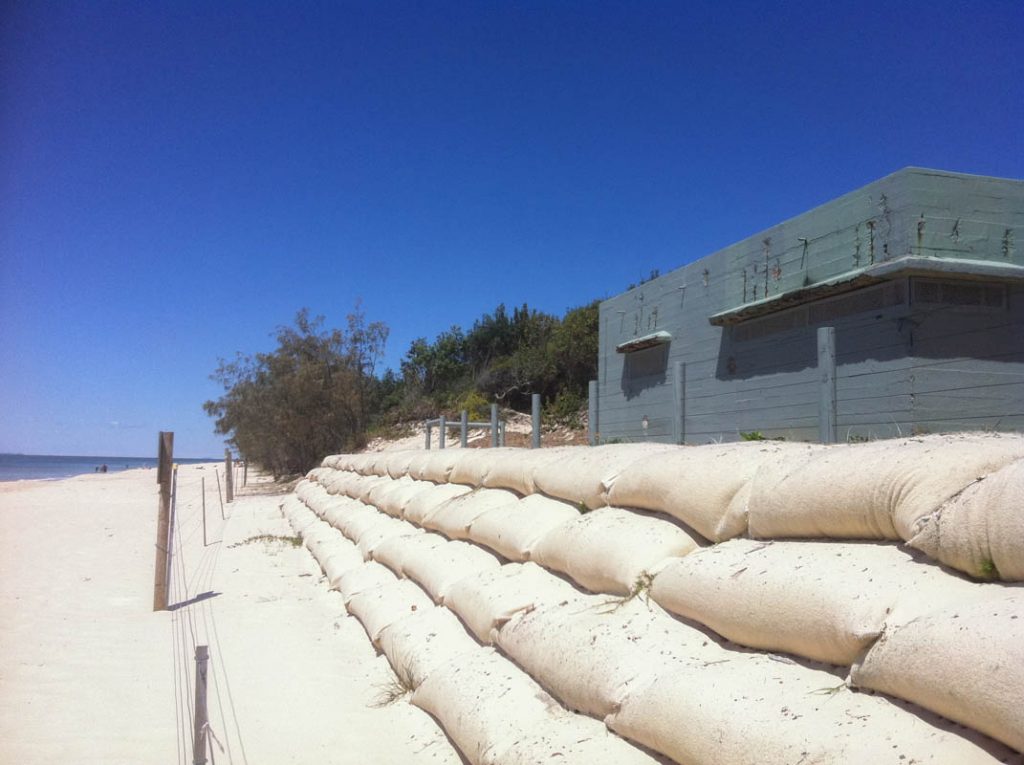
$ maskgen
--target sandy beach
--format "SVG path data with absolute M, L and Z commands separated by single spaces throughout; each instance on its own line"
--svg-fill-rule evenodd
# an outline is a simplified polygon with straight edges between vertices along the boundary
M 385 658 L 376 655 L 358 621 L 347 615 L 338 594 L 328 590 L 309 552 L 286 541 L 293 533 L 277 508 L 282 498 L 269 481 L 253 479 L 221 516 L 213 465 L 181 466 L 178 477 L 176 539 L 170 612 L 151 611 L 158 492 L 153 469 L 57 480 L 0 483 L 0 761 L 32 763 L 192 763 L 192 704 L 195 645 L 209 645 L 209 715 L 215 761 L 246 763 L 457 763 L 461 760 L 439 727 L 422 711 L 406 703 L 380 707 L 373 704 L 392 674 Z M 207 543 L 203 542 L 202 483 L 206 479 Z

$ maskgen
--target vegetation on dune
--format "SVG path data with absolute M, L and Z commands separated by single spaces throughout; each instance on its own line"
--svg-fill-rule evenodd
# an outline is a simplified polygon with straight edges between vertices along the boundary
M 421 337 L 412 342 L 397 373 L 391 370 L 376 374 L 389 331 L 383 322 L 368 322 L 359 306 L 348 318 L 346 329 L 324 330 L 322 317 L 311 318 L 307 309 L 299 310 L 293 327 L 278 327 L 276 350 L 222 361 L 211 377 L 223 386 L 224 395 L 203 405 L 206 412 L 215 418 L 215 428 L 244 456 L 280 476 L 310 470 L 327 454 L 361 448 L 369 434 L 405 421 L 468 411 L 471 419 L 487 419 L 491 402 L 520 411 L 529 411 L 531 393 L 541 393 L 546 423 L 579 426 L 580 410 L 585 406 L 588 381 L 597 376 L 598 300 L 566 312 L 562 319 L 521 305 L 510 313 L 503 304 L 476 320 L 467 332 L 455 325 L 431 341 Z

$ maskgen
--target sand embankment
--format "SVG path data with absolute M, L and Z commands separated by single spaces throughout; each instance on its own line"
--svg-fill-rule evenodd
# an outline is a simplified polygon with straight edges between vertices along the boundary
M 225 748 L 216 750 L 217 762 L 348 763 L 459 762 L 449 742 L 423 712 L 405 704 L 373 709 L 372 702 L 391 675 L 384 658 L 376 656 L 357 620 L 347 617 L 339 596 L 318 585 L 319 571 L 304 550 L 274 539 L 236 544 L 254 536 L 287 537 L 292 533 L 277 508 L 281 499 L 268 484 L 251 483 L 221 519 L 212 466 L 182 466 L 178 482 L 178 544 L 170 600 L 183 605 L 170 612 L 151 612 L 157 507 L 155 470 L 139 470 L 54 481 L 0 483 L 0 761 L 35 763 L 146 763 L 191 762 L 191 702 L 195 644 L 210 645 L 210 729 Z M 201 481 L 206 478 L 209 545 L 203 546 Z

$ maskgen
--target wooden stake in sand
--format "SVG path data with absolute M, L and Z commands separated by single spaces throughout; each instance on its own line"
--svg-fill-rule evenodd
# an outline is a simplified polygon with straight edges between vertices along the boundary
M 207 713 L 207 678 L 208 646 L 204 645 L 197 645 L 195 656 L 196 665 L 195 682 L 194 737 L 193 765 L 203 765 L 207 762 L 206 751 L 206 739 L 208 718 Z
M 218 472 L 215 466 L 215 475 L 217 482 L 218 500 L 219 500 L 222 517 L 222 521 L 225 520 L 224 509 L 224 504 L 221 491 L 221 486 Z
M 231 453 L 229 449 L 225 449 L 225 495 L 227 504 L 233 502 L 233 487 L 232 458 Z
M 208 545 L 207 538 L 207 522 L 206 513 L 205 490 L 205 475 L 201 479 L 202 508 L 203 528 L 203 537 L 204 547 Z
M 167 610 L 168 601 L 168 565 L 169 521 L 173 455 L 173 432 L 160 432 L 158 439 L 158 463 L 157 480 L 159 487 L 159 507 L 156 549 L 154 592 L 153 611 Z

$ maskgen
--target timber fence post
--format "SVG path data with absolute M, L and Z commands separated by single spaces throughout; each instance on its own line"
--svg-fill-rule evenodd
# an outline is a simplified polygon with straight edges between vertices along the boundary
M 447 424 L 445 415 L 439 415 L 439 449 L 446 449 L 446 442 Z
M 170 522 L 170 500 L 173 458 L 173 432 L 160 432 L 158 438 L 158 461 L 157 480 L 159 487 L 158 523 L 156 545 L 153 611 L 166 610 L 168 605 Z
M 820 388 L 819 409 L 819 434 L 821 442 L 825 444 L 835 443 L 836 439 L 837 412 L 835 327 L 819 327 L 817 331 L 818 367 Z
M 460 429 L 460 446 L 463 448 L 467 448 L 468 444 L 468 410 L 461 410 Z
M 685 363 L 680 361 L 675 363 L 673 379 L 674 407 L 674 431 L 675 443 L 684 445 L 685 441 Z
M 221 487 L 219 476 L 215 465 L 215 475 L 217 483 L 218 501 L 219 499 L 221 513 L 222 517 L 222 521 L 225 520 L 224 508 L 224 504 L 222 496 Z
M 492 403 L 490 409 L 491 435 L 491 446 L 496 448 L 499 444 L 499 430 L 498 407 L 497 403 Z
M 203 765 L 207 762 L 206 753 L 206 741 L 208 720 L 207 707 L 207 665 L 209 656 L 207 645 L 197 645 L 195 655 L 196 666 L 195 675 L 194 743 L 193 754 L 193 765 Z
M 531 397 L 531 413 L 532 435 L 531 448 L 538 449 L 541 445 L 541 434 L 540 430 L 541 422 L 541 398 L 539 393 L 534 393 Z
M 590 446 L 596 446 L 599 429 L 598 396 L 598 383 L 595 379 L 588 382 L 588 442 Z
M 207 537 L 207 519 L 206 512 L 205 489 L 205 475 L 201 479 L 202 508 L 203 528 L 203 535 L 204 547 L 208 546 Z
M 229 449 L 225 449 L 225 495 L 227 504 L 233 502 L 233 486 L 232 457 Z

